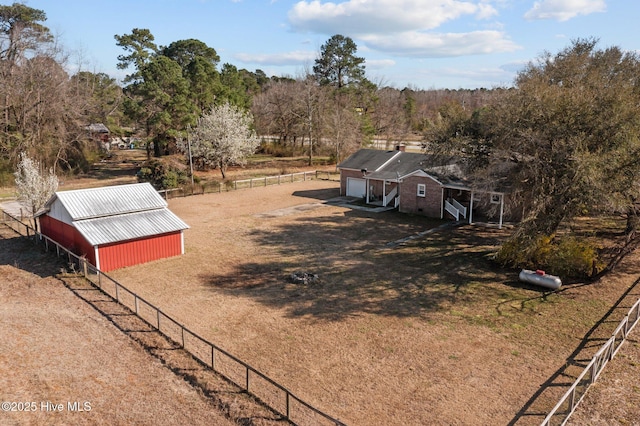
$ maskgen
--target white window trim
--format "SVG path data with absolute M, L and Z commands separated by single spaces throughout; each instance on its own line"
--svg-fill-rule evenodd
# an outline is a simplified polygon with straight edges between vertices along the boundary
M 420 197 L 425 197 L 426 195 L 426 185 L 424 184 L 417 184 L 417 196 Z
M 491 193 L 493 194 L 490 194 L 490 202 L 493 204 L 500 204 L 502 201 L 502 194 L 495 193 Z

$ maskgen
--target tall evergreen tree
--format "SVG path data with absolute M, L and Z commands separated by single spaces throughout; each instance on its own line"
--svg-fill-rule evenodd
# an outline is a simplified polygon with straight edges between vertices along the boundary
M 318 82 L 322 85 L 330 85 L 340 89 L 346 86 L 350 86 L 362 84 L 366 81 L 365 72 L 364 58 L 356 56 L 357 51 L 357 47 L 354 41 L 350 38 L 338 34 L 331 37 L 326 43 L 321 46 L 320 56 L 315 61 L 313 71 Z

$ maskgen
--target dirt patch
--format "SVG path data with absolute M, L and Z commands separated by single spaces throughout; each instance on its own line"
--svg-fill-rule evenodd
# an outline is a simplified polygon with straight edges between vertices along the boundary
M 337 183 L 314 181 L 263 188 L 170 200 L 170 208 L 191 226 L 185 237 L 186 255 L 113 272 L 114 277 L 207 339 L 242 358 L 312 404 L 351 425 L 394 424 L 538 424 L 567 388 L 561 387 L 600 346 L 623 316 L 620 297 L 633 286 L 639 270 L 631 257 L 614 274 L 595 284 L 568 283 L 556 293 L 518 283 L 517 272 L 498 270 L 487 260 L 507 234 L 504 230 L 465 226 L 434 233 L 423 233 L 444 222 L 391 212 L 373 213 L 320 203 L 337 195 Z M 296 271 L 313 271 L 320 279 L 305 285 L 292 283 L 286 278 Z M 423 238 L 402 239 L 422 232 Z

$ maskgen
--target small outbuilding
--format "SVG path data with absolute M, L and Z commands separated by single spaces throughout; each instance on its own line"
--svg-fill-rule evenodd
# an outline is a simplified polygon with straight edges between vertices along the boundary
M 42 233 L 78 255 L 85 256 L 88 261 L 103 272 L 165 258 L 184 254 L 184 230 L 190 227 L 168 209 L 167 203 L 149 183 L 113 186 L 56 192 L 37 215 Z

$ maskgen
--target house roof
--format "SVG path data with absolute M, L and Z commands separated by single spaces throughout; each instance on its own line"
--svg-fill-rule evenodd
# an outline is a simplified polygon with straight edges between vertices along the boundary
M 167 203 L 149 183 L 134 184 L 56 192 L 45 206 L 45 211 L 54 201 L 59 200 L 74 221 L 122 214 L 163 208 L 167 208 Z
M 337 167 L 339 168 L 360 170 L 367 169 L 366 177 L 370 179 L 383 180 L 394 180 L 406 177 L 419 171 L 423 171 L 444 184 L 464 186 L 466 182 L 464 172 L 458 163 L 462 160 L 455 158 L 400 151 L 385 151 L 370 149 L 361 149 L 352 155 Z
M 100 123 L 93 123 L 85 127 L 86 130 L 93 133 L 110 133 L 109 130 L 104 124 Z
M 58 201 L 67 212 L 71 218 L 73 225 L 91 245 L 99 245 L 180 231 L 190 227 L 180 219 L 167 208 L 167 203 L 149 183 L 135 184 L 56 192 L 46 204 L 44 209 L 40 214 L 49 211 L 54 202 Z
M 429 166 L 424 168 L 424 171 L 445 186 L 463 189 L 469 189 L 471 185 L 466 175 L 459 164 L 452 162 L 448 164 L 436 166 Z
M 339 168 L 344 169 L 365 170 L 372 172 L 378 169 L 395 156 L 401 153 L 400 151 L 384 151 L 372 149 L 360 149 L 337 166 Z
M 402 178 L 418 170 L 424 170 L 428 163 L 429 159 L 427 155 L 419 153 L 413 153 L 398 151 L 394 151 L 398 153 L 380 169 L 366 175 L 371 179 L 389 180 L 393 180 Z

